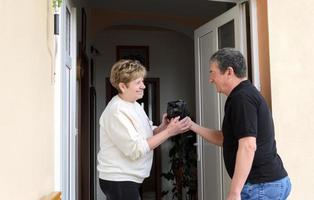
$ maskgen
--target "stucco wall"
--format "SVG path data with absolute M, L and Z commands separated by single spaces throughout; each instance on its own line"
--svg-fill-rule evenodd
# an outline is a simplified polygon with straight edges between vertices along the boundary
M 0 5 L 0 11 L 1 15 L 0 20 L 1 27 L 0 36 L 0 89 L 1 93 L 0 104 L 0 133 L 1 137 L 0 144 L 0 156 L 1 160 L 0 169 L 0 199 L 21 200 L 30 200 L 39 199 L 43 196 L 53 191 L 54 168 L 53 159 L 54 159 L 53 150 L 54 141 L 53 134 L 53 107 L 52 58 L 51 54 L 52 50 L 52 10 L 48 0 L 33 0 L 23 1 L 1 0 Z
M 292 1 L 294 0 L 268 0 L 268 11 L 270 51 L 271 88 L 272 92 L 272 102 L 279 152 L 284 162 L 292 181 L 293 188 L 290 200 L 309 200 L 314 199 L 313 184 L 314 186 L 314 150 L 313 146 L 314 136 L 314 80 L 313 76 L 314 72 L 313 62 L 314 28 L 313 18 L 314 14 L 314 2 L 306 0 Z

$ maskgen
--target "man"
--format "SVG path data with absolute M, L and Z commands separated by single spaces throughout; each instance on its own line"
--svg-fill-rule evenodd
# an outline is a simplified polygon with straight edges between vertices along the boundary
M 192 122 L 191 130 L 195 132 L 209 142 L 223 147 L 223 153 L 225 165 L 228 173 L 232 180 L 227 200 L 256 200 L 260 199 L 269 200 L 281 200 L 286 199 L 290 192 L 291 188 L 290 180 L 276 149 L 276 143 L 274 135 L 274 128 L 271 113 L 264 99 L 259 92 L 246 77 L 246 66 L 244 57 L 240 52 L 230 48 L 225 48 L 216 52 L 210 59 L 210 73 L 209 82 L 215 84 L 217 92 L 225 94 L 228 97 L 225 105 L 225 113 L 221 131 L 206 128 Z

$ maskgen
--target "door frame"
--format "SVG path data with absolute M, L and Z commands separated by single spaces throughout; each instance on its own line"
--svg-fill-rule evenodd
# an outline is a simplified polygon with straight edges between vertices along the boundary
M 77 199 L 77 140 L 78 130 L 77 126 L 76 95 L 76 58 L 76 32 L 76 10 L 73 6 L 71 0 L 64 0 L 60 8 L 55 11 L 55 14 L 60 15 L 59 28 L 59 35 L 55 35 L 54 41 L 55 43 L 55 72 L 54 81 L 55 85 L 54 92 L 54 130 L 55 134 L 54 141 L 54 162 L 55 180 L 54 187 L 56 191 L 61 191 L 64 199 L 74 200 Z M 69 56 L 67 56 L 66 47 L 66 24 L 67 16 L 66 14 L 68 8 L 70 15 L 69 23 L 70 21 Z

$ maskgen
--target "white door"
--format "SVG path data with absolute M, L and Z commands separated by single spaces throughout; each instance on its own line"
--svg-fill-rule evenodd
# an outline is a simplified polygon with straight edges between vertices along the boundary
M 65 0 L 62 5 L 60 16 L 60 35 L 58 45 L 58 52 L 60 59 L 60 132 L 60 184 L 62 195 L 62 199 L 69 200 L 73 200 L 77 199 L 77 189 L 76 185 L 77 179 L 77 144 L 76 101 L 76 76 L 75 59 L 76 55 L 75 46 L 76 39 L 75 14 L 75 9 L 71 6 L 69 1 Z
M 214 85 L 209 83 L 209 59 L 211 55 L 219 49 L 225 47 L 234 47 L 243 51 L 243 45 L 240 45 L 240 41 L 243 42 L 243 38 L 240 37 L 240 5 L 237 5 L 221 15 L 195 30 L 194 35 L 195 42 L 196 76 L 196 107 L 196 120 L 203 126 L 216 129 L 221 129 L 222 120 L 224 111 L 224 105 L 226 98 L 223 94 L 218 94 Z M 208 143 L 200 137 L 198 137 L 198 196 L 200 200 L 224 200 L 229 188 L 228 188 L 230 180 L 225 170 L 222 155 L 222 148 Z

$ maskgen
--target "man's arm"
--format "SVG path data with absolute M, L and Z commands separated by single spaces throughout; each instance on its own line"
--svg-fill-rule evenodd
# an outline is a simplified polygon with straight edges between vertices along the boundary
M 254 137 L 244 137 L 239 140 L 238 150 L 237 152 L 235 168 L 234 174 L 231 183 L 230 191 L 227 200 L 239 200 L 241 199 L 240 195 L 248 176 L 251 169 L 254 157 L 256 148 L 256 138 Z
M 222 132 L 218 130 L 210 129 L 203 127 L 199 125 L 194 122 L 192 122 L 191 130 L 198 134 L 199 135 L 203 138 L 210 143 L 220 146 L 222 146 L 223 142 L 223 136 Z

